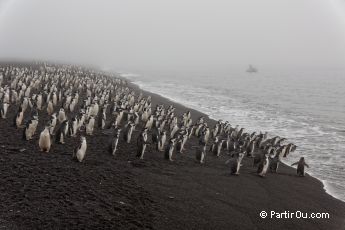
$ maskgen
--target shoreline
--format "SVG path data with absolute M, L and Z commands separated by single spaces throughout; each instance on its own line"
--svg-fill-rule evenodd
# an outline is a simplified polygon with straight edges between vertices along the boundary
M 224 164 L 228 157 L 225 153 L 217 157 L 207 151 L 206 162 L 202 165 L 195 161 L 195 151 L 191 148 L 199 143 L 195 136 L 187 140 L 185 153 L 173 152 L 173 162 L 165 160 L 163 152 L 158 152 L 153 145 L 148 145 L 143 161 L 136 157 L 137 148 L 136 143 L 142 124 L 134 131 L 131 143 L 126 143 L 121 136 L 115 157 L 107 151 L 111 135 L 96 127 L 92 136 L 86 136 L 88 145 L 86 156 L 82 163 L 73 161 L 71 156 L 75 147 L 79 142 L 79 138 L 67 137 L 65 145 L 53 144 L 50 153 L 39 152 L 37 133 L 30 142 L 22 140 L 22 131 L 11 126 L 17 108 L 13 105 L 8 112 L 8 120 L 0 119 L 0 161 L 2 165 L 0 169 L 0 208 L 0 224 L 10 229 L 24 228 L 66 228 L 70 229 L 93 228 L 132 229 L 277 229 L 293 230 L 298 229 L 344 229 L 345 203 L 334 198 L 325 192 L 320 181 L 308 175 L 302 178 L 296 176 L 296 170 L 282 164 L 277 174 L 268 173 L 264 179 L 258 176 L 250 158 L 244 158 L 239 177 L 230 175 L 228 165 Z M 142 89 L 130 82 L 129 87 L 135 91 L 137 96 L 140 91 L 145 96 L 151 95 L 153 109 L 156 104 L 173 105 L 176 109 L 174 113 L 178 116 L 190 109 L 193 121 L 202 115 L 206 118 L 209 125 L 213 125 L 215 121 L 209 118 L 206 114 L 170 100 L 162 96 Z M 329 219 L 282 218 L 259 218 L 260 211 L 319 213 L 329 213 Z M 38 134 L 44 127 L 45 122 L 50 119 L 44 110 L 40 115 Z M 84 92 L 79 100 L 86 98 Z
M 172 99 L 148 90 L 143 89 L 137 84 L 130 79 L 125 77 L 124 76 L 125 79 L 140 90 L 141 90 L 147 94 L 153 94 L 160 97 L 164 98 L 168 101 L 175 104 L 179 104 L 184 107 L 189 109 L 189 105 L 185 105 L 180 102 L 176 101 Z M 316 179 L 322 183 L 324 191 L 333 198 L 345 203 L 345 200 L 340 199 L 336 194 L 332 194 L 332 192 L 330 188 L 327 189 L 327 183 L 330 183 L 325 180 L 320 179 L 312 175 L 313 174 L 309 172 L 305 174 Z M 193 110 L 203 114 L 210 120 L 212 121 L 212 126 L 216 121 L 216 119 L 211 117 L 210 115 L 202 111 L 192 108 Z M 283 164 L 287 167 L 289 167 L 295 170 L 297 170 L 296 169 L 284 162 L 281 162 L 281 164 Z
M 216 194 L 224 192 L 225 194 L 223 202 L 231 202 L 230 208 L 234 211 L 233 207 L 246 207 L 244 212 L 250 216 L 251 223 L 256 223 L 253 225 L 236 223 L 237 229 L 250 229 L 254 226 L 258 229 L 294 229 L 298 228 L 309 229 L 323 229 L 327 226 L 330 229 L 342 229 L 345 224 L 345 202 L 342 201 L 332 196 L 325 191 L 323 182 L 308 174 L 302 178 L 296 177 L 296 169 L 285 164 L 281 164 L 277 174 L 273 174 L 269 173 L 264 179 L 258 177 L 254 172 L 257 171 L 250 167 L 251 163 L 251 159 L 244 159 L 244 164 L 241 168 L 239 176 L 220 176 L 219 173 L 227 173 L 227 169 L 224 165 L 224 156 L 219 159 L 215 159 L 209 152 L 205 159 L 216 161 L 204 166 L 196 165 L 198 173 L 203 173 L 202 169 L 207 170 L 206 167 L 211 171 L 216 170 L 214 178 L 206 181 L 211 184 L 215 183 L 218 186 L 224 186 L 224 188 L 219 190 Z M 325 223 L 325 220 L 308 220 L 294 219 L 289 221 L 285 220 L 269 219 L 260 219 L 258 213 L 262 210 L 288 211 L 292 212 L 297 210 L 308 213 L 313 212 L 323 212 L 325 209 L 331 215 L 339 215 L 333 223 Z M 173 101 L 158 94 L 142 89 L 132 81 L 130 84 L 145 95 L 151 95 L 153 102 L 158 101 L 168 105 L 173 104 L 179 114 L 190 109 L 193 119 L 202 115 L 207 118 L 207 122 L 212 126 L 216 121 L 203 112 L 187 107 L 180 103 Z M 157 186 L 151 182 L 149 186 L 156 186 L 156 189 L 165 191 L 164 186 Z M 236 196 L 242 202 L 234 204 L 233 200 Z M 238 194 L 232 183 L 235 183 L 242 195 Z M 243 221 L 248 221 L 247 217 L 243 217 L 241 213 L 239 218 Z M 215 202 L 218 198 L 213 196 L 209 202 Z M 195 177 L 188 182 L 193 184 L 197 177 Z M 184 163 L 189 165 L 193 163 L 184 161 Z M 174 184 L 177 186 L 179 177 Z M 225 184 L 229 182 L 228 179 L 232 182 L 228 185 Z M 173 183 L 164 181 L 162 184 L 169 183 Z M 165 224 L 172 225 L 171 221 Z M 213 180 L 219 180 L 219 182 L 213 182 Z M 156 193 L 155 196 L 162 196 Z M 163 224 L 161 229 L 165 229 Z M 207 196 L 203 193 L 202 197 Z M 190 154 L 194 155 L 194 151 Z M 159 176 L 155 179 L 159 180 Z M 174 180 L 172 177 L 168 179 Z M 265 193 L 260 195 L 261 192 Z

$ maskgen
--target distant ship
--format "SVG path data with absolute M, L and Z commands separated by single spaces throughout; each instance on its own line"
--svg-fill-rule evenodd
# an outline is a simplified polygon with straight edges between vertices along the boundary
M 257 68 L 256 68 L 251 65 L 250 64 L 246 72 L 251 73 L 257 73 L 258 72 Z

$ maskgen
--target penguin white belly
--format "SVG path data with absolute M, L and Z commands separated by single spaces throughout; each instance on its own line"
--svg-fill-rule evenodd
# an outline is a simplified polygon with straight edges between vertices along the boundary
M 5 103 L 3 107 L 4 107 L 3 117 L 5 120 L 6 117 L 9 105 L 8 103 Z
M 42 151 L 49 152 L 51 144 L 50 137 L 49 133 L 42 132 L 40 136 L 39 142 L 39 146 Z
M 78 161 L 81 162 L 82 162 L 85 156 L 87 147 L 86 144 L 86 142 L 84 142 L 79 150 L 77 151 L 76 156 Z
M 92 135 L 94 126 L 94 121 L 90 121 L 87 125 L 86 128 L 86 132 L 88 135 Z
M 119 139 L 117 138 L 115 138 L 113 142 L 113 146 L 112 155 L 115 155 L 116 153 L 118 142 Z
M 268 160 L 266 160 L 261 173 L 260 173 L 263 177 L 265 175 L 268 169 L 269 163 L 268 165 Z
M 28 128 L 25 130 L 26 140 L 31 140 L 34 133 L 34 124 L 30 124 Z
M 16 126 L 19 127 L 21 125 L 23 117 L 23 113 L 22 111 L 16 119 Z

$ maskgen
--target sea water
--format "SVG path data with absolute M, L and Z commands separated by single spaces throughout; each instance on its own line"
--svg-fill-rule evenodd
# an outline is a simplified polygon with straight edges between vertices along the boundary
M 215 119 L 228 120 L 232 126 L 238 125 L 245 128 L 249 132 L 268 132 L 270 136 L 276 136 L 284 137 L 299 147 L 283 161 L 288 164 L 298 161 L 302 155 L 311 168 L 306 171 L 324 183 L 327 192 L 337 198 L 345 201 L 345 71 L 337 70 L 329 70 L 327 71 L 296 71 L 289 73 L 285 71 L 277 71 L 253 73 L 240 72 L 219 76 L 185 75 L 181 74 L 171 75 L 166 74 L 154 75 L 121 74 L 143 89 L 163 96 L 171 100 L 200 111 Z

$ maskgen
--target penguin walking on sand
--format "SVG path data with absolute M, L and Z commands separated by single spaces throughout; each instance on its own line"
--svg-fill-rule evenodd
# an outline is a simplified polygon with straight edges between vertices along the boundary
M 210 147 L 210 151 L 209 149 L 210 152 L 215 154 L 216 156 L 217 152 L 217 146 L 219 142 L 219 138 L 217 135 L 214 139 L 214 141 Z M 199 143 L 207 143 L 202 140 L 199 140 Z
M 102 108 L 101 116 L 98 117 L 98 124 L 97 124 L 99 128 L 103 129 L 101 130 L 105 129 L 106 123 L 106 112 L 105 108 Z
M 38 122 L 38 117 L 36 116 L 34 116 L 33 119 L 29 120 L 26 124 L 23 132 L 23 139 L 27 140 L 27 141 L 32 139 L 32 137 L 35 133 L 37 128 Z
M 81 136 L 80 140 L 80 144 L 74 149 L 73 154 L 73 158 L 79 161 L 80 162 L 82 162 L 84 158 L 86 153 L 87 147 L 86 137 L 82 136 Z
M 50 99 L 48 102 L 47 108 L 47 112 L 49 116 L 54 112 L 54 108 L 53 103 Z
M 304 167 L 307 166 L 305 167 L 309 168 L 309 165 L 305 162 L 304 157 L 301 157 L 299 161 L 292 164 L 291 166 L 297 165 L 297 175 L 302 177 L 306 176 L 305 175 Z
M 120 138 L 121 129 L 115 129 L 114 136 L 109 147 L 109 151 L 114 157 L 116 154 L 119 138 Z
M 129 122 L 126 127 L 125 130 L 124 136 L 122 137 L 124 137 L 124 141 L 128 143 L 132 142 L 131 141 L 133 131 L 135 127 L 135 124 L 131 122 Z
M 2 102 L 0 98 L 0 111 L 1 117 L 2 119 L 6 119 L 6 115 L 9 107 L 9 103 L 5 102 Z
M 14 125 L 16 128 L 20 128 L 21 127 L 24 115 L 24 112 L 22 111 L 22 107 L 19 107 L 19 108 L 14 120 Z
M 147 128 L 144 128 L 142 132 L 140 134 L 137 140 L 137 157 L 140 157 L 138 158 L 143 159 L 147 144 L 148 144 L 147 141 L 148 137 L 147 136 Z
M 76 117 L 72 118 L 72 120 L 69 126 L 69 135 L 72 137 L 76 137 L 78 128 L 78 121 Z
M 160 152 L 164 151 L 164 147 L 166 140 L 166 138 L 167 134 L 166 136 L 166 131 L 162 131 L 159 136 L 159 139 L 157 145 L 158 151 L 162 151 Z
M 176 138 L 171 138 L 168 145 L 167 146 L 165 150 L 165 155 L 164 155 L 166 160 L 173 161 L 172 157 L 173 153 L 176 143 Z
M 199 144 L 199 147 L 196 147 L 196 160 L 201 164 L 205 163 L 206 151 L 206 143 L 203 142 Z
M 225 162 L 227 164 L 231 163 L 230 164 L 230 173 L 234 175 L 239 175 L 239 172 L 240 168 L 242 165 L 241 163 L 244 156 L 244 153 L 237 153 L 239 154 L 234 154 L 236 155 Z
M 86 125 L 86 134 L 89 135 L 93 135 L 94 126 L 95 122 L 95 118 L 92 116 L 90 116 L 88 123 Z
M 184 132 L 182 134 L 178 135 L 176 146 L 176 148 L 179 153 L 184 153 L 182 152 L 186 149 L 184 147 L 188 139 L 188 133 Z
M 39 147 L 41 151 L 45 152 L 49 152 L 51 147 L 51 138 L 49 130 L 49 126 L 46 126 L 44 130 L 40 133 L 39 143 Z
M 152 135 L 151 133 L 152 140 L 152 142 L 154 145 L 155 143 L 158 151 L 158 144 L 160 136 L 160 133 L 158 127 L 154 126 L 152 129 Z
M 56 143 L 63 144 L 65 144 L 65 140 L 68 132 L 68 128 L 69 124 L 68 125 L 68 120 L 63 121 L 62 123 L 59 127 L 56 133 L 55 138 Z
M 50 125 L 50 134 L 53 135 L 55 127 L 57 123 L 57 118 L 55 113 L 54 112 L 51 116 Z
M 217 143 L 216 156 L 219 157 L 220 155 L 223 144 L 223 142 L 226 140 L 221 140 Z
M 277 173 L 280 161 L 278 154 L 274 155 L 276 156 L 271 157 L 270 162 L 270 166 L 269 166 L 271 174 L 272 173 Z
M 258 166 L 257 172 L 259 176 L 264 177 L 266 174 L 269 167 L 269 154 L 265 154 L 265 155 L 262 159 Z
M 61 124 L 62 122 L 66 120 L 66 116 L 65 112 L 63 108 L 60 108 L 57 118 L 59 123 Z

